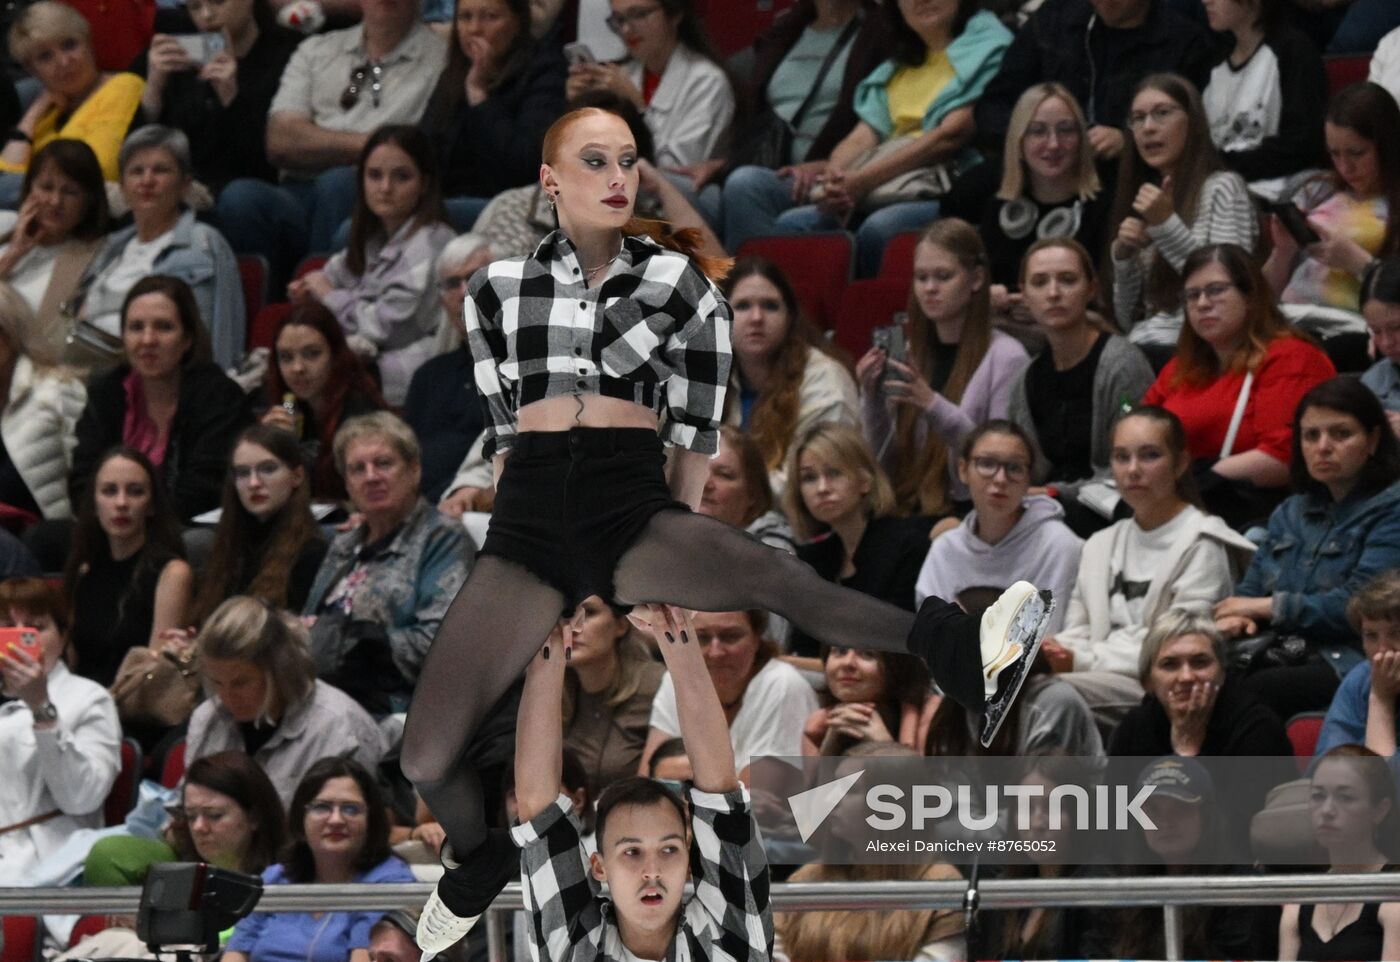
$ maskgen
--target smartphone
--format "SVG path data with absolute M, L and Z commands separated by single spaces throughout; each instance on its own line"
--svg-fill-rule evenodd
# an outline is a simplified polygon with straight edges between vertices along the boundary
M 570 66 L 597 63 L 597 58 L 585 42 L 575 41 L 564 45 L 563 52 L 567 62 Z
M 175 35 L 171 38 L 181 46 L 190 60 L 197 64 L 202 65 L 206 64 L 226 48 L 225 38 L 222 32 L 207 32 L 192 34 Z
M 1305 215 L 1296 205 L 1290 202 L 1279 202 L 1269 205 L 1270 212 L 1277 216 L 1285 229 L 1299 245 L 1304 247 L 1319 242 L 1321 238 L 1308 223 Z
M 36 629 L 29 627 L 0 627 L 0 658 L 6 657 L 13 647 L 23 650 L 35 661 L 42 662 L 43 658 L 42 649 Z
M 890 358 L 907 364 L 907 346 L 905 332 L 905 323 L 907 316 L 903 311 L 893 316 L 891 325 L 875 327 L 872 331 L 872 342 L 875 347 L 885 351 L 887 362 L 880 376 L 880 385 L 891 380 L 902 380 L 887 363 Z

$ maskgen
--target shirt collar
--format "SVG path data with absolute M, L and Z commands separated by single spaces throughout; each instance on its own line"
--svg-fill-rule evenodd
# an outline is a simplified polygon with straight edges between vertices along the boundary
M 404 61 L 412 61 L 418 59 L 422 52 L 425 33 L 431 36 L 431 31 L 420 23 L 415 23 L 398 45 L 378 62 L 382 67 Z M 368 60 L 365 46 L 362 25 L 346 29 L 348 43 L 345 49 L 347 53 L 361 60 Z

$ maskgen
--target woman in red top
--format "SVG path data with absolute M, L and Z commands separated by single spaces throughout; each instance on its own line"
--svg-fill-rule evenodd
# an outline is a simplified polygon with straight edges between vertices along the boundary
M 1182 421 L 1206 507 L 1237 528 L 1264 518 L 1285 495 L 1292 442 L 1292 420 L 1299 400 L 1314 386 L 1336 375 L 1333 365 L 1322 350 L 1293 332 L 1275 304 L 1270 289 L 1250 254 L 1237 245 L 1225 244 L 1200 247 L 1185 262 L 1183 300 L 1186 316 L 1176 353 L 1142 400 L 1170 409 Z

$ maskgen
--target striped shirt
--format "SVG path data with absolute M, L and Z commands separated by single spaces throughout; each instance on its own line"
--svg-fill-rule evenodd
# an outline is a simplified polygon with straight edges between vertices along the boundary
M 689 788 L 691 819 L 690 869 L 695 881 L 695 893 L 681 908 L 676 931 L 665 956 L 665 962 L 767 962 L 772 957 L 773 925 L 769 894 L 769 869 L 744 786 L 722 795 L 705 792 Z M 529 920 L 531 958 L 537 962 L 617 962 L 635 957 L 622 944 L 615 909 L 590 871 L 589 859 L 580 842 L 581 829 L 568 795 L 561 794 L 554 804 L 530 821 L 512 828 L 512 837 L 521 849 L 523 897 Z
M 517 430 L 517 411 L 524 405 L 550 397 L 594 394 L 626 400 L 648 407 L 663 418 L 662 436 L 666 441 L 706 455 L 716 453 L 730 363 L 730 308 L 716 287 L 687 256 L 664 248 L 646 237 L 625 236 L 620 251 L 603 283 L 589 290 L 572 245 L 561 230 L 544 238 L 532 255 L 493 262 L 471 278 L 465 303 L 465 320 L 477 388 L 486 410 L 485 454 L 488 458 L 511 447 Z

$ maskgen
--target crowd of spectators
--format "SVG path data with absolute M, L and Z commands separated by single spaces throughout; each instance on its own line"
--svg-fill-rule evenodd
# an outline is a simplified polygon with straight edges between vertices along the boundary
M 461 308 L 468 278 L 493 259 L 530 252 L 556 221 L 536 182 L 545 129 L 572 105 L 599 105 L 626 118 L 638 143 L 642 213 L 699 230 L 707 253 L 739 255 L 722 288 L 733 309 L 731 382 L 700 511 L 790 553 L 824 577 L 912 611 L 932 594 L 977 612 L 1023 578 L 1057 596 L 1050 636 L 998 738 L 984 750 L 973 717 L 934 688 L 921 661 L 862 646 L 823 647 L 766 610 L 696 613 L 693 625 L 730 732 L 738 780 L 763 756 L 1033 756 L 1024 779 L 1057 786 L 1086 758 L 1169 756 L 1141 773 L 1181 832 L 1141 839 L 1125 875 L 1195 871 L 1221 840 L 1250 834 L 1210 809 L 1217 796 L 1264 808 L 1267 784 L 1211 774 L 1194 757 L 1291 755 L 1286 726 L 1299 713 L 1326 713 L 1308 788 L 1315 838 L 1335 869 L 1378 872 L 1400 859 L 1395 823 L 1400 664 L 1400 6 L 1386 0 L 1028 0 L 799 0 L 737 57 L 719 56 L 693 0 L 609 0 L 605 12 L 522 0 L 356 1 L 193 0 L 167 11 L 128 70 L 103 69 L 107 39 L 70 5 L 33 0 L 8 17 L 9 73 L 0 82 L 0 441 L 0 625 L 34 628 L 39 646 L 1 656 L 0 884 L 22 885 L 78 831 L 99 828 L 126 737 L 140 744 L 152 778 L 183 751 L 184 774 L 164 828 L 104 836 L 78 867 L 86 885 L 137 884 L 155 862 L 195 858 L 262 875 L 267 884 L 404 881 L 435 859 L 444 833 L 398 769 L 399 736 L 428 647 L 472 565 L 495 498 Z M 582 602 L 562 703 L 565 784 L 582 816 L 607 785 L 635 774 L 687 779 L 674 679 L 622 607 L 596 595 Z M 1185 912 L 1188 951 L 1201 956 L 1400 958 L 1400 902 Z M 807 276 L 740 249 L 753 237 L 849 231 L 857 277 L 908 277 L 907 308 L 851 357 L 808 314 Z M 398 912 L 254 915 L 226 939 L 232 962 L 368 962 L 406 957 L 412 921 Z M 963 957 L 965 932 L 955 912 L 816 913 L 778 917 L 779 950 L 792 959 Z M 1142 915 L 1038 909 L 997 914 L 985 935 L 998 958 L 1160 954 Z M 917 867 L 803 866 L 794 880 L 956 879 L 954 864 Z M 239 259 L 256 256 L 280 305 L 256 350 Z M 1323 55 L 1374 51 L 1368 81 L 1329 91 Z M 509 773 L 509 731 L 483 738 L 484 771 Z M 613 62 L 573 38 L 607 26 L 626 52 Z M 482 786 L 504 825 L 515 796 L 510 781 Z M 1045 877 L 1098 870 L 1044 863 L 1007 871 Z M 1230 872 L 1267 871 L 1246 853 Z

